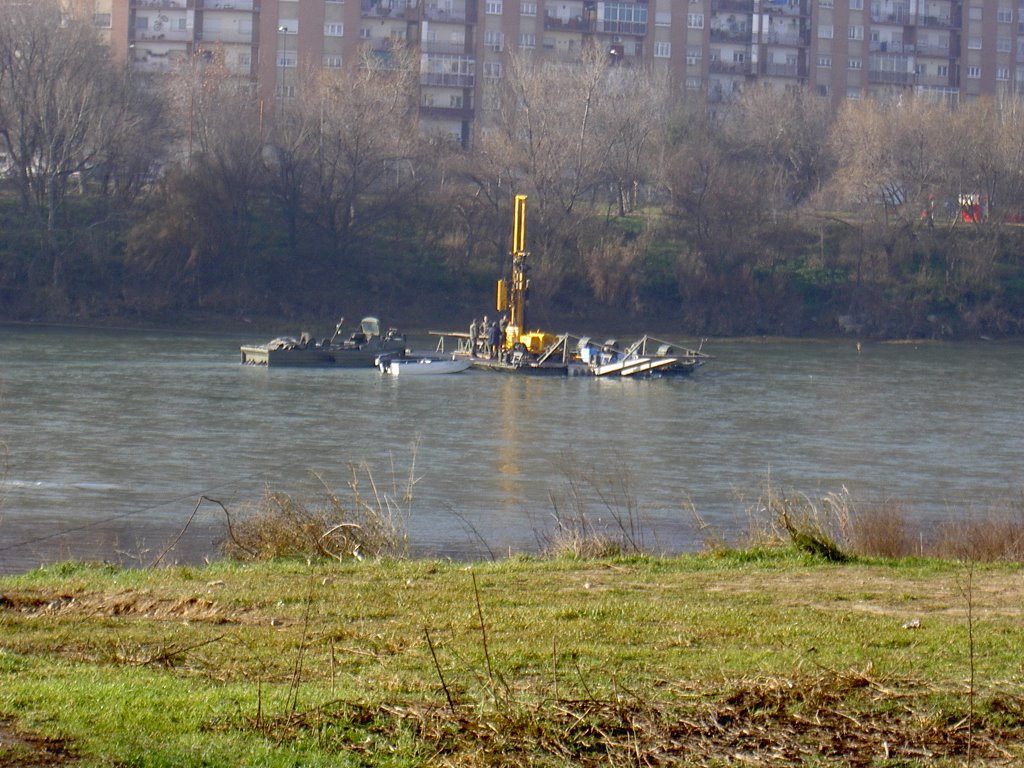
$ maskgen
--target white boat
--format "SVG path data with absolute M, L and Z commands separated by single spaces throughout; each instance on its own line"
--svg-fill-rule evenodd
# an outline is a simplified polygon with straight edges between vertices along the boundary
M 403 358 L 382 356 L 378 360 L 378 366 L 382 373 L 397 376 L 440 375 L 463 372 L 472 366 L 472 360 L 468 358 L 438 357 L 425 356 L 401 357 Z

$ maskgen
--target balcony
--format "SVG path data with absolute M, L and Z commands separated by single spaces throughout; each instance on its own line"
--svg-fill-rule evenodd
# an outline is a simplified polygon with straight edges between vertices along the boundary
M 188 7 L 186 0 L 131 0 L 130 5 L 131 9 L 151 9 L 184 10 Z
M 743 14 L 752 14 L 754 5 L 752 0 L 712 0 L 711 9 L 713 13 L 724 12 Z
M 397 19 L 401 19 L 405 18 L 409 9 L 409 4 L 403 0 L 392 0 L 389 2 L 383 2 L 380 0 L 361 0 L 361 16 L 365 18 Z
M 901 26 L 913 25 L 916 21 L 916 16 L 911 10 L 909 3 L 891 3 L 877 4 L 873 3 L 870 12 L 870 18 L 872 22 L 879 24 Z
M 253 40 L 253 31 L 225 30 L 219 31 L 209 31 L 197 32 L 195 37 L 197 41 L 218 42 L 228 44 L 234 43 L 247 44 L 252 44 Z
M 713 42 L 730 43 L 749 43 L 752 39 L 752 34 L 750 28 L 734 27 L 728 28 L 712 28 L 710 31 L 710 39 Z
M 464 42 L 448 42 L 422 41 L 419 46 L 422 53 L 430 54 L 449 55 L 462 55 L 467 53 Z
M 787 62 L 783 63 L 765 62 L 762 74 L 775 77 L 788 77 L 795 78 L 807 76 L 806 68 L 797 62 Z
M 609 34 L 640 36 L 645 36 L 647 32 L 647 24 L 643 22 L 635 22 L 604 20 L 598 19 L 598 31 L 602 33 Z
M 465 9 L 453 9 L 449 10 L 432 7 L 426 7 L 423 14 L 425 20 L 441 23 L 450 23 L 465 24 L 467 21 L 467 15 Z
M 805 3 L 800 0 L 767 0 L 767 2 L 762 2 L 760 11 L 775 16 L 802 17 L 809 16 L 809 11 Z
M 960 29 L 960 23 L 951 16 L 922 16 L 919 21 L 919 26 L 928 28 L 945 29 Z
M 474 87 L 475 81 L 475 75 L 471 74 L 431 72 L 425 72 L 420 75 L 420 84 L 424 86 L 436 86 L 449 87 L 470 88 Z
M 585 32 L 590 31 L 591 25 L 581 16 L 576 16 L 564 19 L 545 14 L 544 23 L 544 28 L 546 31 Z
M 804 47 L 810 45 L 810 39 L 809 32 L 805 31 L 789 32 L 777 32 L 771 31 L 761 41 L 767 44 L 775 46 L 796 47 Z
M 869 52 L 876 53 L 886 53 L 909 54 L 914 53 L 916 46 L 911 43 L 906 43 L 899 41 L 869 41 Z
M 710 61 L 709 72 L 715 74 L 749 75 L 753 72 L 749 62 L 723 62 L 719 60 Z
M 473 118 L 474 111 L 472 107 L 458 106 L 451 106 L 421 105 L 419 108 L 420 115 L 428 118 L 441 119 L 460 119 L 469 120 Z
M 147 42 L 165 42 L 169 43 L 180 42 L 191 42 L 193 39 L 193 34 L 191 30 L 172 29 L 163 28 L 159 30 L 132 30 L 129 36 L 130 41 Z
M 942 76 L 938 75 L 917 75 L 915 81 L 918 86 L 929 88 L 949 87 L 951 78 L 947 75 Z
M 913 84 L 916 77 L 913 73 L 905 72 L 897 72 L 871 69 L 868 73 L 868 82 L 874 84 L 884 84 L 907 85 Z
M 258 6 L 253 0 L 197 0 L 197 10 L 214 11 L 239 11 L 249 13 L 260 10 Z
M 950 54 L 950 49 L 948 43 L 944 45 L 933 43 L 926 43 L 918 42 L 916 45 L 916 53 L 920 56 L 942 58 L 949 58 Z

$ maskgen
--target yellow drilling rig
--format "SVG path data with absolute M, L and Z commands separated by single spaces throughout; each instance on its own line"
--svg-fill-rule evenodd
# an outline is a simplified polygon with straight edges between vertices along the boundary
M 508 313 L 508 319 L 502 344 L 503 351 L 524 351 L 534 355 L 540 354 L 558 340 L 558 336 L 538 330 L 526 331 L 526 318 L 527 292 L 529 285 L 527 259 L 529 255 L 525 247 L 526 215 L 527 195 L 515 195 L 514 205 L 512 244 L 512 263 L 510 277 L 498 280 L 496 307 L 499 313 Z

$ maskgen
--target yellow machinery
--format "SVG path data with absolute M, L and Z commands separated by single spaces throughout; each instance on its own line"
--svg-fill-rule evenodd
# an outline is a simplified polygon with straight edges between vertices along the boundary
M 514 203 L 513 231 L 512 236 L 512 265 L 510 279 L 500 279 L 497 284 L 497 296 L 496 307 L 499 312 L 508 312 L 508 321 L 503 342 L 503 350 L 511 350 L 520 345 L 532 354 L 540 354 L 558 339 L 555 335 L 539 331 L 526 332 L 526 297 L 529 281 L 526 276 L 526 261 L 529 254 L 525 249 L 526 195 L 516 195 Z

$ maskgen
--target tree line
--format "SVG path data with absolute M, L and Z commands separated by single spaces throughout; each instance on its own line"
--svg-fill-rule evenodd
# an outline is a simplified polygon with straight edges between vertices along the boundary
M 1024 269 L 1020 222 L 1024 216 L 1024 107 L 1019 99 L 979 100 L 952 107 L 905 93 L 887 100 L 851 101 L 837 111 L 805 90 L 748 89 L 721 111 L 641 69 L 612 65 L 595 49 L 575 63 L 545 62 L 509 52 L 503 71 L 475 107 L 477 128 L 471 150 L 419 126 L 418 58 L 398 47 L 384 57 L 370 53 L 339 71 L 297 72 L 297 97 L 268 104 L 229 71 L 216 48 L 155 79 L 117 64 L 89 24 L 62 17 L 57 0 L 0 1 L 0 315 L 7 317 L 169 316 L 197 311 L 274 317 L 331 317 L 346 305 L 386 312 L 470 316 L 490 300 L 493 281 L 507 267 L 513 196 L 527 194 L 531 295 L 536 308 L 561 316 L 613 313 L 625 317 L 655 317 L 699 334 L 801 334 L 843 331 L 885 336 L 1016 335 L 1024 331 Z

